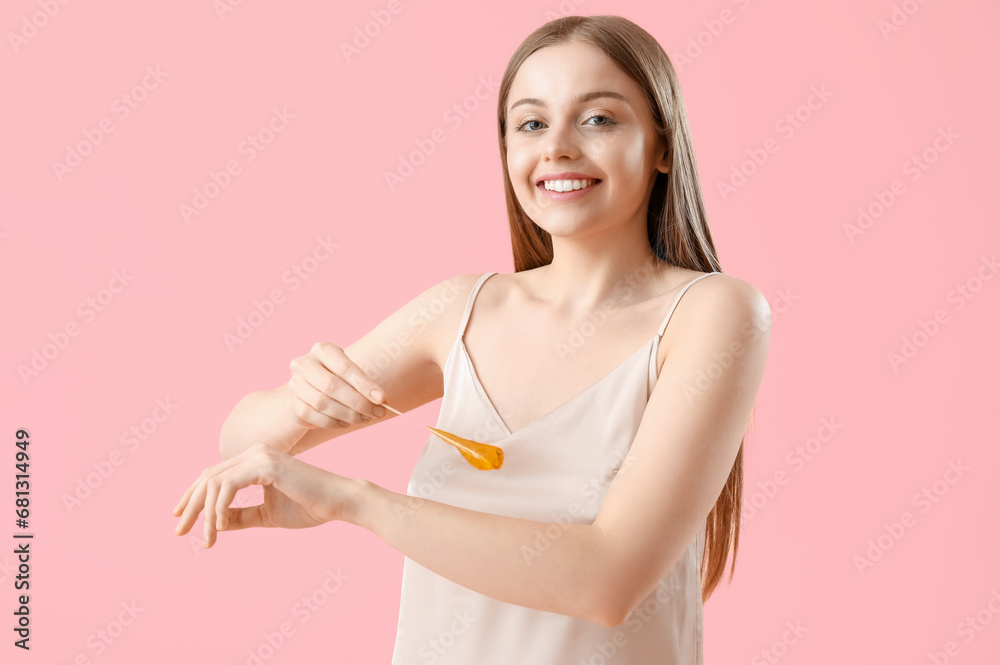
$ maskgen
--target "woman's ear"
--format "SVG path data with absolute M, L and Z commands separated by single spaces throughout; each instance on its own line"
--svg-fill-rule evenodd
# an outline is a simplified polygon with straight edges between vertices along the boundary
M 668 173 L 670 169 L 669 148 L 668 150 L 661 140 L 658 144 L 657 148 L 659 156 L 655 166 L 657 170 L 662 173 Z

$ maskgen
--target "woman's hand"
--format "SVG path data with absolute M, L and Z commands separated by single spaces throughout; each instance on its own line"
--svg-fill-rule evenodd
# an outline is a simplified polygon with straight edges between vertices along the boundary
M 353 512 L 357 485 L 355 481 L 323 470 L 267 445 L 256 444 L 234 457 L 204 470 L 200 477 L 185 492 L 172 514 L 182 517 L 175 530 L 176 535 L 183 535 L 189 531 L 198 515 L 204 507 L 205 548 L 211 547 L 215 543 L 217 532 L 257 527 L 307 528 L 335 520 L 346 520 Z M 238 490 L 252 485 L 263 485 L 264 502 L 256 506 L 237 508 L 230 507 Z
M 385 415 L 386 408 L 378 405 L 385 400 L 384 391 L 355 363 L 349 358 L 341 347 L 328 342 L 317 342 L 308 354 L 295 358 L 290 365 L 292 375 L 288 383 L 290 405 L 296 424 L 309 429 L 319 428 L 346 427 L 353 423 L 370 420 Z M 373 396 L 372 390 L 381 392 Z

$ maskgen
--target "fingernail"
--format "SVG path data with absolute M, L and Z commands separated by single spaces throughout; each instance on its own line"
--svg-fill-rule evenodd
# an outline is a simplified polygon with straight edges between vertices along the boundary
M 372 416 L 366 415 L 367 414 L 362 414 L 361 418 L 365 421 L 369 421 L 372 420 Z
M 384 396 L 381 390 L 375 389 L 370 392 L 372 398 L 377 401 L 381 401 Z
M 373 412 L 376 417 L 381 417 L 386 414 L 386 410 L 383 406 L 379 405 L 373 408 Z

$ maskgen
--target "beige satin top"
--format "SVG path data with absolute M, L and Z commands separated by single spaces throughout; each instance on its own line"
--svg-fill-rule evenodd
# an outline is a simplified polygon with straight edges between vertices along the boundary
M 444 365 L 444 391 L 437 427 L 466 438 L 500 446 L 506 454 L 502 469 L 485 471 L 471 467 L 452 446 L 430 434 L 409 480 L 406 494 L 478 511 L 549 522 L 593 523 L 608 488 L 631 445 L 657 377 L 656 359 L 659 341 L 678 302 L 692 284 L 714 273 L 705 273 L 683 286 L 655 336 L 615 369 L 555 409 L 511 433 L 492 404 L 477 375 L 464 344 L 464 334 L 476 296 L 485 281 L 495 273 L 485 273 L 470 292 L 457 338 Z M 706 537 L 701 527 L 671 571 L 619 627 L 608 627 L 586 620 L 502 602 L 463 587 L 405 557 L 393 665 L 703 665 L 703 633 L 700 567 Z M 552 534 L 521 548 L 527 559 L 542 552 Z

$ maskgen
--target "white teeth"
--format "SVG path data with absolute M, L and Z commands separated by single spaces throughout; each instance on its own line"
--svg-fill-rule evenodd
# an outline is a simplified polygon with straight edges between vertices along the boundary
M 596 183 L 596 179 L 587 179 L 583 180 L 548 180 L 544 181 L 545 189 L 558 192 L 564 192 L 579 189 L 583 189 Z

